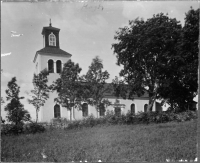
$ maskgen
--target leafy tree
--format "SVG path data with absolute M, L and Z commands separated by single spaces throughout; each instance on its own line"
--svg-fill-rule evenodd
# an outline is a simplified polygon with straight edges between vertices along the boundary
M 172 109 L 177 109 L 180 111 L 184 111 L 191 108 L 188 107 L 192 104 L 193 98 L 197 95 L 198 83 L 198 52 L 199 52 L 198 48 L 199 26 L 199 9 L 195 10 L 191 8 L 186 14 L 184 27 L 182 28 L 181 35 L 179 41 L 176 45 L 177 50 L 176 57 L 173 61 L 170 71 L 170 72 L 172 72 L 167 74 L 168 82 L 164 87 L 160 89 L 160 95 L 161 97 L 166 99 L 168 103 L 169 104 L 170 104 Z
M 5 111 L 8 111 L 8 113 L 7 117 L 8 121 L 14 123 L 16 125 L 23 123 L 25 121 L 29 121 L 31 117 L 27 110 L 25 110 L 23 104 L 19 101 L 25 97 L 19 97 L 20 88 L 17 84 L 16 81 L 16 77 L 13 77 L 8 83 L 8 89 L 6 89 L 6 91 L 7 97 L 6 97 L 9 102 L 6 106 L 5 109 Z
M 134 94 L 142 95 L 147 91 L 149 95 L 149 104 L 147 110 L 151 111 L 155 101 L 159 96 L 159 88 L 168 82 L 165 73 L 172 73 L 167 69 L 172 66 L 170 62 L 175 59 L 175 54 L 177 53 L 177 49 L 175 46 L 180 38 L 181 28 L 181 24 L 175 19 L 170 18 L 162 13 L 160 13 L 145 21 L 142 19 L 136 19 L 132 21 L 129 21 L 129 25 L 119 29 L 113 39 L 120 41 L 117 43 L 112 44 L 112 48 L 113 48 L 117 58 L 117 65 L 123 65 L 123 68 L 120 72 L 120 76 L 123 76 L 124 78 L 123 82 L 128 85 L 129 89 L 128 95 L 129 99 Z
M 195 10 L 191 8 L 186 14 L 185 20 L 185 24 L 182 31 L 181 40 L 179 44 L 179 53 L 184 60 L 184 61 L 181 67 L 180 66 L 181 76 L 182 82 L 184 87 L 187 91 L 188 92 L 186 100 L 187 104 L 192 103 L 193 99 L 197 94 L 198 84 L 198 57 L 199 49 L 198 45 L 199 41 L 199 13 L 200 9 Z M 182 106 L 183 108 L 184 104 L 184 102 Z
M 75 64 L 72 60 L 69 60 L 69 61 L 65 63 L 62 71 L 59 78 L 54 82 L 52 86 L 53 90 L 57 90 L 58 94 L 58 98 L 55 99 L 55 101 L 59 103 L 64 107 L 66 107 L 69 111 L 70 109 L 70 120 L 72 120 L 72 111 L 76 108 L 80 108 L 80 102 L 82 97 L 83 87 L 82 88 L 80 73 L 82 69 L 79 66 L 79 64 Z
M 103 67 L 102 60 L 98 58 L 100 57 L 95 57 L 92 62 L 90 66 L 88 71 L 84 77 L 85 82 L 88 95 L 89 96 L 83 96 L 88 98 L 86 100 L 90 105 L 95 106 L 96 109 L 99 113 L 100 105 L 102 105 L 107 106 L 111 104 L 109 100 L 107 99 L 105 99 L 105 94 L 106 92 L 110 92 L 112 89 L 110 85 L 106 84 L 106 80 L 109 79 L 109 73 L 106 71 L 102 71 Z
M 33 76 L 33 81 L 32 81 L 34 88 L 31 92 L 32 99 L 28 99 L 28 102 L 34 106 L 36 110 L 36 124 L 38 120 L 38 113 L 41 107 L 44 106 L 45 102 L 49 97 L 49 93 L 51 90 L 49 86 L 47 85 L 48 81 L 47 75 L 48 77 L 48 72 L 45 68 L 44 70 L 40 72 L 40 73 L 36 75 L 35 73 Z

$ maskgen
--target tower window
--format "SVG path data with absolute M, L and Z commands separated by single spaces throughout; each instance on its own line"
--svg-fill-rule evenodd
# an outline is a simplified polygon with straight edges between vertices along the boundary
M 48 61 L 48 69 L 49 73 L 54 73 L 54 63 L 52 59 L 51 59 L 49 60 Z
M 135 104 L 131 104 L 131 113 L 134 114 L 135 114 Z
M 61 66 L 62 64 L 60 60 L 57 60 L 56 63 L 56 69 L 57 73 L 61 73 Z
M 86 103 L 85 102 L 82 106 L 82 113 L 83 117 L 89 116 L 88 115 L 88 104 Z
M 49 36 L 49 45 L 52 46 L 56 46 L 56 38 L 54 34 L 52 32 Z
M 54 107 L 54 118 L 60 118 L 61 117 L 60 112 L 60 107 L 57 103 Z

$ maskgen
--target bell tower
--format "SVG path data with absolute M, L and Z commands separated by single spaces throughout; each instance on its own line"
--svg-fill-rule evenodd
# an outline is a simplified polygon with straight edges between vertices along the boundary
M 47 69 L 49 73 L 48 78 L 48 83 L 49 85 L 58 78 L 59 78 L 59 75 L 62 71 L 64 64 L 70 59 L 72 55 L 64 50 L 60 49 L 59 35 L 60 29 L 52 26 L 51 19 L 50 22 L 49 26 L 45 27 L 44 26 L 42 30 L 43 40 L 43 48 L 37 51 L 36 52 L 35 56 L 33 61 L 35 65 L 35 72 L 37 75 L 41 71 L 45 69 Z M 43 121 L 49 122 L 51 119 L 59 117 L 68 117 L 68 113 L 66 108 L 63 109 L 62 106 L 59 105 L 54 102 L 54 99 L 58 96 L 57 92 L 54 92 L 49 94 L 49 99 L 47 99 L 44 105 L 40 110 L 39 115 L 39 121 Z
M 49 27 L 43 27 L 42 33 L 43 37 L 44 45 L 45 47 L 60 48 L 59 43 L 59 35 L 60 29 L 53 27 L 52 28 L 51 20 L 50 18 L 50 22 Z

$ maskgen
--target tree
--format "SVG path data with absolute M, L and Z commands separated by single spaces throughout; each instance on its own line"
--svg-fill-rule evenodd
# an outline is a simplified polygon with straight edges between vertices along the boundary
M 151 111 L 155 101 L 159 96 L 159 88 L 167 82 L 165 73 L 171 73 L 168 68 L 172 65 L 170 62 L 174 60 L 177 50 L 175 46 L 180 38 L 181 28 L 181 24 L 175 19 L 170 18 L 162 13 L 160 13 L 145 21 L 138 18 L 132 21 L 129 21 L 129 25 L 119 29 L 113 39 L 120 41 L 117 43 L 112 44 L 112 48 L 113 48 L 117 58 L 117 65 L 123 65 L 123 68 L 120 72 L 120 76 L 124 77 L 123 83 L 128 85 L 128 87 L 132 90 L 128 92 L 130 97 L 134 94 L 142 95 L 147 91 L 149 95 L 149 104 L 147 110 Z
M 181 40 L 179 43 L 179 53 L 184 60 L 184 61 L 180 69 L 182 75 L 181 77 L 183 85 L 187 91 L 188 92 L 186 100 L 185 100 L 187 104 L 192 103 L 193 99 L 197 94 L 198 84 L 198 57 L 199 49 L 198 45 L 199 41 L 199 13 L 200 9 L 195 10 L 191 8 L 186 14 L 185 20 L 185 24 L 182 31 Z M 185 105 L 183 104 L 182 108 Z
M 48 77 L 48 72 L 45 68 L 44 70 L 40 72 L 40 73 L 36 75 L 35 73 L 33 76 L 33 81 L 32 81 L 34 88 L 31 92 L 32 99 L 28 99 L 28 102 L 34 106 L 36 110 L 36 124 L 38 120 L 38 113 L 41 107 L 44 106 L 45 102 L 49 97 L 49 93 L 51 90 L 49 86 L 47 85 L 48 81 L 47 75 Z
M 199 9 L 195 10 L 191 8 L 186 14 L 185 20 L 185 24 L 181 31 L 181 35 L 179 40 L 177 44 L 176 45 L 177 50 L 176 57 L 173 62 L 173 66 L 171 66 L 170 74 L 169 72 L 167 75 L 169 80 L 167 85 L 164 87 L 160 89 L 160 96 L 165 99 L 167 100 L 168 104 L 170 104 L 172 109 L 177 109 L 180 111 L 184 111 L 191 108 L 188 107 L 193 103 L 193 98 L 197 95 L 198 83 L 198 54 L 199 50 L 198 48 L 199 26 Z
M 80 73 L 82 69 L 79 66 L 79 64 L 75 64 L 72 60 L 70 60 L 64 64 L 63 70 L 60 75 L 60 78 L 59 78 L 54 82 L 52 86 L 53 90 L 57 90 L 58 94 L 58 98 L 55 99 L 55 101 L 59 103 L 64 107 L 66 107 L 69 111 L 70 109 L 70 120 L 72 120 L 72 111 L 76 108 L 80 108 L 80 104 L 82 97 L 82 92 L 84 91 L 82 88 Z
M 97 112 L 101 111 L 99 110 L 101 105 L 107 106 L 111 104 L 108 99 L 105 99 L 105 93 L 111 91 L 112 87 L 111 89 L 110 85 L 106 84 L 106 80 L 109 79 L 109 73 L 106 71 L 102 71 L 103 67 L 102 60 L 97 57 L 95 57 L 92 62 L 90 66 L 88 71 L 84 77 L 85 82 L 88 92 L 87 90 L 88 94 L 86 101 L 91 105 L 96 107 Z M 84 97 L 86 97 L 85 95 Z
M 7 97 L 6 97 L 9 102 L 6 106 L 5 109 L 5 111 L 8 111 L 8 113 L 7 117 L 8 121 L 14 123 L 16 125 L 20 124 L 26 121 L 29 121 L 31 117 L 27 110 L 25 110 L 23 104 L 19 101 L 25 97 L 19 97 L 20 87 L 17 85 L 16 80 L 17 82 L 16 77 L 13 77 L 9 83 L 8 81 L 8 89 L 6 89 L 6 91 Z

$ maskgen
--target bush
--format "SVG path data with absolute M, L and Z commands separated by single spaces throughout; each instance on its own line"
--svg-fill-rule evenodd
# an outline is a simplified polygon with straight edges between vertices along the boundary
M 11 131 L 12 127 L 13 129 L 14 124 L 2 124 L 1 127 L 1 135 L 8 135 L 12 134 Z
M 44 126 L 37 123 L 32 123 L 24 125 L 24 133 L 29 134 L 41 133 L 45 131 L 45 127 Z
M 81 128 L 82 127 L 81 120 L 77 120 L 70 122 L 68 125 L 67 129 L 72 129 Z
M 140 124 L 159 123 L 164 123 L 172 121 L 181 122 L 181 121 L 185 121 L 198 118 L 197 117 L 197 112 L 191 111 L 184 112 L 180 113 L 170 112 L 169 111 L 163 112 L 138 112 L 137 114 L 133 114 L 129 111 L 126 115 L 115 115 L 113 111 L 107 111 L 105 116 L 104 117 L 96 118 L 92 115 L 87 117 L 82 120 L 78 120 L 70 122 L 68 125 L 67 129 L 87 127 L 92 127 L 96 125 L 104 125 L 127 124 Z
M 3 124 L 1 130 L 1 135 L 17 135 L 23 133 L 23 124 L 21 123 L 16 125 L 14 124 Z
M 53 118 L 52 120 L 51 118 L 51 123 L 56 124 L 64 124 L 68 123 L 68 120 L 65 118 Z

